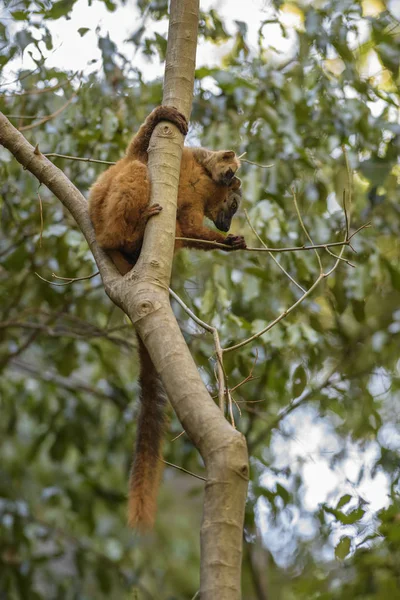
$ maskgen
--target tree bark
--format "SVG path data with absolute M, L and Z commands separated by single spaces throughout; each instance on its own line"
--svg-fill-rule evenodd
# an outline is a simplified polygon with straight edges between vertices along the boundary
M 248 462 L 246 442 L 243 436 L 231 427 L 207 392 L 184 340 L 170 306 L 168 290 L 174 246 L 178 182 L 183 141 L 181 135 L 171 123 L 160 123 L 153 134 L 149 150 L 149 167 L 152 189 L 152 199 L 163 205 L 163 211 L 147 224 L 141 256 L 135 267 L 124 277 L 120 276 L 109 259 L 97 245 L 84 198 L 62 172 L 29 144 L 0 112 L 0 143 L 10 150 L 21 164 L 49 188 L 70 211 L 84 234 L 95 257 L 107 294 L 130 317 L 146 347 L 162 380 L 169 398 L 182 425 L 200 453 L 205 463 L 207 480 L 205 487 L 203 519 L 201 530 L 201 600 L 241 600 L 240 583 L 243 522 L 248 480 Z M 164 87 L 164 104 L 173 105 L 189 119 L 192 101 L 199 6 L 197 0 L 171 0 L 171 10 Z

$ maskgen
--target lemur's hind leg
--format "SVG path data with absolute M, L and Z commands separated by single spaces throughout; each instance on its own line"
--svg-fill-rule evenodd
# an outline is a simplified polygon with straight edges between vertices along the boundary
M 105 225 L 102 231 L 97 234 L 98 243 L 104 248 L 110 250 L 123 250 L 129 253 L 134 252 L 141 244 L 146 223 L 149 217 L 160 212 L 157 208 L 153 210 L 149 208 L 150 192 L 150 185 L 146 165 L 138 161 L 133 161 L 125 159 L 125 163 L 113 179 L 108 192 L 107 201 L 104 206 L 103 221 Z

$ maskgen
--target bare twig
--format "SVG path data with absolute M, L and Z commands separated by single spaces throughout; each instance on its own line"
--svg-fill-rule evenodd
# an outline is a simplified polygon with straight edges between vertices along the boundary
M 53 113 L 44 117 L 38 121 L 35 122 L 29 125 L 23 126 L 19 128 L 19 131 L 25 131 L 30 130 L 41 125 L 46 122 L 56 117 L 67 108 L 77 95 L 75 92 L 68 101 L 57 110 Z
M 33 331 L 21 345 L 15 350 L 8 354 L 4 356 L 0 359 L 0 370 L 8 365 L 10 361 L 11 361 L 21 355 L 36 339 L 42 330 L 38 329 Z M 49 316 L 45 321 L 44 326 L 48 326 L 55 321 L 60 313 L 59 312 Z
M 217 359 L 217 374 L 218 388 L 219 406 L 223 414 L 225 409 L 225 404 L 224 391 L 228 390 L 228 386 L 227 379 L 223 363 L 223 355 L 221 346 L 219 338 L 218 330 L 214 327 L 213 336 Z M 232 422 L 233 427 L 235 422 Z
M 253 165 L 257 166 L 257 167 L 266 169 L 271 168 L 274 166 L 275 166 L 274 163 L 267 165 L 263 165 L 243 158 L 247 153 L 246 151 L 239 156 L 238 157 L 241 162 L 244 162 Z
M 214 327 L 203 321 L 197 316 L 171 288 L 169 288 L 169 293 L 191 318 L 194 321 L 204 329 L 209 332 L 213 334 L 215 329 Z
M 42 247 L 42 238 L 44 225 L 43 216 L 43 207 L 42 200 L 38 189 L 37 194 L 39 201 L 40 221 L 40 232 L 39 243 L 39 247 Z
M 352 237 L 362 229 L 370 227 L 370 223 L 368 223 L 363 225 L 355 232 L 350 236 L 349 240 L 344 241 L 324 243 L 322 244 L 305 245 L 301 246 L 276 248 L 270 247 L 256 248 L 248 247 L 240 252 L 261 252 L 282 253 L 289 252 L 306 251 L 318 249 L 324 249 L 334 247 L 350 246 L 349 241 Z M 201 242 L 212 246 L 216 249 L 222 249 L 227 250 L 227 245 L 208 240 L 204 240 L 192 238 L 180 237 L 174 238 L 177 240 L 193 242 Z
M 255 439 L 249 442 L 250 448 L 255 448 L 258 444 L 262 443 L 266 436 L 274 429 L 292 412 L 312 399 L 315 394 L 329 386 L 333 377 L 342 361 L 334 365 L 334 367 L 330 369 L 328 373 L 318 385 L 311 387 L 308 391 L 304 393 L 296 400 L 287 405 L 277 416 L 273 421 L 269 423 L 267 428 L 262 431 Z
M 112 394 L 108 394 L 101 390 L 92 387 L 71 377 L 63 377 L 55 373 L 48 371 L 44 371 L 36 365 L 32 365 L 18 359 L 13 359 L 10 363 L 10 367 L 15 368 L 28 374 L 35 379 L 38 380 L 54 384 L 59 387 L 67 390 L 76 395 L 77 393 L 81 392 L 89 394 L 101 399 L 110 401 L 121 410 L 125 410 L 129 401 L 123 401 L 121 395 Z
M 160 458 L 161 461 L 165 464 L 171 467 L 190 475 L 198 479 L 205 481 L 207 481 L 207 479 L 205 477 L 198 475 L 179 466 L 164 460 Z
M 77 157 L 55 153 L 47 153 L 43 155 L 48 158 L 52 157 L 59 158 L 83 162 L 89 162 L 108 165 L 112 165 L 117 164 L 114 162 L 88 158 L 81 157 Z
M 249 374 L 240 382 L 229 390 L 231 394 L 238 389 L 247 383 L 254 380 L 260 378 L 258 377 L 254 377 L 253 374 L 254 369 L 256 365 L 256 363 L 258 359 L 258 351 L 256 347 L 256 356 L 253 364 Z M 240 402 L 246 402 L 244 401 L 235 401 L 235 404 L 238 404 Z M 214 399 L 219 396 L 213 396 Z M 240 411 L 239 407 L 238 408 Z
M 180 437 L 186 433 L 184 430 L 183 431 L 178 434 L 178 435 L 171 439 L 171 443 L 175 441 L 180 438 Z
M 17 77 L 16 79 L 9 81 L 4 82 L 0 84 L 0 87 L 5 87 L 12 84 L 23 80 L 37 72 L 42 67 L 38 66 L 31 71 L 23 75 Z M 21 94 L 12 94 L 15 95 L 23 95 L 27 93 L 23 93 Z
M 355 268 L 355 265 L 348 260 L 339 255 L 334 254 L 329 248 L 326 248 L 326 252 L 336 259 L 342 261 L 348 265 L 353 268 Z
M 66 278 L 57 276 L 55 273 L 52 273 L 52 276 L 58 279 L 62 279 L 66 281 L 63 283 L 59 283 L 48 280 L 44 278 L 39 274 L 36 271 L 35 274 L 36 276 L 43 281 L 54 286 L 62 287 L 65 286 L 69 285 L 78 281 L 87 280 L 91 279 L 98 275 L 99 275 L 99 271 L 96 272 L 87 276 L 85 276 L 74 278 Z
M 75 72 L 71 77 L 53 86 L 45 88 L 37 89 L 39 88 L 28 90 L 24 92 L 12 94 L 7 94 L 6 97 L 21 97 L 31 95 L 39 95 L 44 94 L 49 92 L 53 92 L 63 87 L 67 84 L 71 82 L 73 78 L 77 75 L 78 72 Z M 20 80 L 34 73 L 37 69 L 32 72 L 19 79 Z M 14 117 L 14 115 L 10 115 L 10 117 Z M 15 82 L 9 82 L 10 84 Z M 2 85 L 7 85 L 6 83 Z
M 348 244 L 352 238 L 358 233 L 362 230 L 371 227 L 371 222 L 367 222 L 367 223 L 361 226 L 350 235 L 347 241 Z
M 216 376 L 218 384 L 218 389 L 219 405 L 222 412 L 224 413 L 225 405 L 224 396 L 224 392 L 227 388 L 226 377 L 223 364 L 223 351 L 220 342 L 218 330 L 214 327 L 203 321 L 197 316 L 171 288 L 169 288 L 169 293 L 178 303 L 191 318 L 195 322 L 208 332 L 212 333 L 214 341 L 215 350 L 217 358 L 217 369 Z
M 292 190 L 293 200 L 298 218 L 301 226 L 306 236 L 310 243 L 310 244 L 314 246 L 313 240 L 312 240 L 304 223 L 299 209 L 296 196 L 296 192 L 294 187 L 293 185 Z M 323 269 L 321 260 L 319 255 L 317 249 L 314 249 L 315 254 L 319 265 L 320 273 L 321 274 L 323 273 Z
M 306 291 L 301 285 L 297 283 L 294 279 L 284 268 L 274 256 L 273 253 L 269 252 L 270 257 L 274 260 L 275 263 L 282 272 L 304 293 Z M 246 209 L 244 209 L 245 216 L 248 223 L 251 229 L 265 249 L 267 246 L 257 232 L 251 222 L 248 213 Z
M 96 272 L 90 275 L 82 277 L 74 278 L 63 277 L 59 276 L 54 273 L 52 273 L 52 277 L 62 280 L 70 282 L 78 281 L 88 279 L 94 278 L 96 276 L 100 274 L 99 271 L 96 271 Z
M 345 219 L 345 225 L 346 235 L 346 239 L 349 240 L 349 226 L 350 228 L 349 221 L 347 212 L 346 201 L 346 191 L 344 188 L 343 193 L 343 208 Z
M 241 342 L 232 346 L 223 349 L 223 353 L 227 353 L 240 348 L 255 340 L 263 335 L 288 315 L 304 301 L 314 290 L 319 284 L 327 275 L 322 272 L 312 286 L 299 298 L 296 302 L 283 312 L 267 326 L 252 336 Z
M 11 114 L 5 114 L 6 117 L 10 119 L 10 118 L 23 119 L 34 119 L 38 117 L 36 115 L 32 115 L 28 116 L 29 115 Z

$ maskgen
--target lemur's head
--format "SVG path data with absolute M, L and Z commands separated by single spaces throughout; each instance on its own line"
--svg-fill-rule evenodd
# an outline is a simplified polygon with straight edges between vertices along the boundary
M 218 151 L 210 154 L 210 156 L 204 165 L 214 181 L 223 185 L 227 185 L 231 182 L 240 166 L 240 162 L 234 151 Z
M 234 176 L 226 192 L 222 201 L 215 205 L 208 211 L 206 211 L 206 216 L 211 219 L 219 230 L 224 232 L 228 232 L 230 228 L 232 219 L 236 212 L 240 204 L 242 196 L 241 187 L 241 180 Z

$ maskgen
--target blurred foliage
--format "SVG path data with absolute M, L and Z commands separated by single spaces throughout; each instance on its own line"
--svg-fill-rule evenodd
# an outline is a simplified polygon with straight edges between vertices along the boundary
M 352 239 L 357 255 L 346 249 L 344 256 L 356 264 L 353 269 L 343 262 L 297 310 L 257 341 L 225 356 L 230 387 L 235 387 L 252 372 L 253 378 L 234 392 L 236 422 L 247 438 L 251 454 L 252 476 L 246 514 L 243 595 L 247 600 L 377 599 L 400 596 L 399 474 L 400 322 L 399 86 L 400 42 L 399 12 L 395 0 L 325 0 L 284 3 L 274 0 L 260 23 L 257 39 L 250 39 L 246 23 L 224 19 L 215 9 L 201 14 L 199 45 L 214 44 L 222 60 L 198 67 L 189 143 L 244 152 L 249 161 L 274 165 L 267 169 L 244 163 L 241 170 L 246 208 L 253 226 L 269 246 L 303 245 L 307 241 L 299 224 L 290 191 L 294 185 L 304 222 L 315 242 L 341 241 L 345 224 L 341 205 L 348 178 L 343 145 L 353 172 L 351 230 L 370 220 L 373 226 Z M 60 203 L 4 150 L 0 149 L 1 236 L 0 240 L 1 436 L 0 489 L 0 599 L 132 598 L 132 587 L 139 599 L 188 599 L 198 587 L 198 532 L 201 516 L 201 487 L 199 481 L 166 468 L 155 533 L 142 540 L 126 529 L 125 494 L 137 407 L 135 339 L 130 325 L 104 294 L 99 277 L 64 285 L 50 285 L 36 277 L 83 277 L 95 272 L 95 264 L 79 231 Z M 40 151 L 115 161 L 121 156 L 132 133 L 162 98 L 161 82 L 145 80 L 146 62 L 164 59 L 166 39 L 152 26 L 167 20 L 167 1 L 139 0 L 133 33 L 123 48 L 97 28 L 102 70 L 92 74 L 64 72 L 45 63 L 53 49 L 52 22 L 70 17 L 77 0 L 37 1 L 6 2 L 0 16 L 1 109 Z M 176 256 L 172 287 L 200 317 L 219 327 L 224 347 L 256 333 L 299 298 L 300 292 L 264 253 L 183 252 Z M 195 326 L 177 304 L 173 306 L 209 392 L 216 393 L 212 339 Z M 185 436 L 173 441 L 182 429 L 172 414 L 164 458 L 191 471 L 203 472 L 198 456 Z M 319 276 L 315 254 L 299 252 L 276 255 L 283 266 L 305 289 Z M 53 158 L 84 194 L 105 165 Z M 245 235 L 250 246 L 260 245 L 240 212 L 232 229 Z M 13 60 L 29 55 L 37 68 L 13 70 Z M 325 271 L 334 264 L 333 256 L 320 252 Z M 117 2 L 103 0 L 108 11 L 119 10 Z M 285 51 L 271 45 L 279 34 Z M 40 232 L 40 201 L 43 206 L 43 236 Z M 89 29 L 81 24 L 76 28 L 83 37 Z

